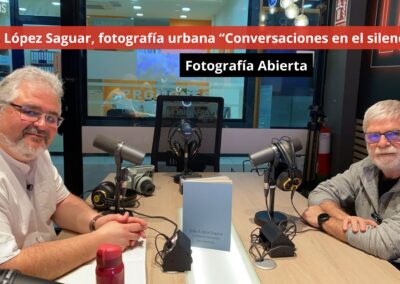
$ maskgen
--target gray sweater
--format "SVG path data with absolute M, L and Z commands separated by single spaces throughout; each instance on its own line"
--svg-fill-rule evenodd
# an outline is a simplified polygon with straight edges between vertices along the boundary
M 354 164 L 346 171 L 318 185 L 309 195 L 309 205 L 317 205 L 326 200 L 334 201 L 350 214 L 359 216 L 366 219 L 372 219 L 371 213 L 376 212 L 384 220 L 377 228 L 369 227 L 365 233 L 353 233 L 351 229 L 347 230 L 346 237 L 349 244 L 353 246 L 383 259 L 400 262 L 400 182 L 398 181 L 389 191 L 385 193 L 378 200 L 378 188 L 379 170 L 373 163 L 369 157 Z

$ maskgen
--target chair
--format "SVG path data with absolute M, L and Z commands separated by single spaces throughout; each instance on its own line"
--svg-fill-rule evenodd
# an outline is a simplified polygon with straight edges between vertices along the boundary
M 157 101 L 156 120 L 155 124 L 151 157 L 151 162 L 155 167 L 155 171 L 174 172 L 182 172 L 184 169 L 184 160 L 185 130 L 182 131 L 182 123 L 189 127 L 190 133 L 190 137 L 187 141 L 187 149 L 189 154 L 188 165 L 189 170 L 195 172 L 210 171 L 219 172 L 220 166 L 220 155 L 223 111 L 224 98 L 218 97 L 192 96 L 158 96 Z

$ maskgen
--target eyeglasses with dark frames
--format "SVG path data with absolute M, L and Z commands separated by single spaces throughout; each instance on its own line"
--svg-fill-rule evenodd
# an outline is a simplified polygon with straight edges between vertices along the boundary
M 1 101 L 0 103 L 9 105 L 19 112 L 21 120 L 32 122 L 35 122 L 39 120 L 44 116 L 46 124 L 51 127 L 59 127 L 62 123 L 64 119 L 63 117 L 53 114 L 43 113 L 26 106 L 24 106 L 9 102 L 5 102 Z
M 386 139 L 390 142 L 400 142 L 400 130 L 391 130 L 384 133 L 374 132 L 370 132 L 364 133 L 365 141 L 369 144 L 371 144 L 378 143 L 382 135 L 384 135 Z

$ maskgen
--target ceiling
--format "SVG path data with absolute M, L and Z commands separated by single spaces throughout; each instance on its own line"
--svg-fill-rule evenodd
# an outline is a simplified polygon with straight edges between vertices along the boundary
M 86 0 L 87 16 L 95 16 L 118 17 L 134 18 L 138 17 L 152 19 L 179 19 L 182 14 L 186 15 L 188 20 L 209 20 L 228 4 L 230 0 Z M 19 0 L 19 7 L 27 9 L 24 11 L 20 11 L 20 14 L 33 15 L 40 15 L 59 16 L 59 12 L 60 6 L 53 5 L 52 2 L 59 2 L 59 0 Z M 190 12 L 182 12 L 182 7 L 190 7 Z M 140 10 L 133 9 L 133 6 L 141 6 Z M 137 16 L 137 13 L 142 13 L 144 16 Z

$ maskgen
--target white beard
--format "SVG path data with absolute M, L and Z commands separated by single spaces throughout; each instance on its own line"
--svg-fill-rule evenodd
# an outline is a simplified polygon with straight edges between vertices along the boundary
M 384 172 L 400 172 L 400 152 L 397 148 L 392 145 L 391 146 L 383 150 L 380 148 L 375 148 L 375 150 L 371 150 L 368 146 L 367 148 L 369 155 L 376 166 Z M 391 155 L 380 155 L 383 154 L 388 154 L 391 153 Z M 374 155 L 371 155 L 372 151 L 373 151 Z
M 0 133 L 0 138 L 3 144 L 12 152 L 19 156 L 22 156 L 24 160 L 33 160 L 37 158 L 40 154 L 44 152 L 47 148 L 46 146 L 40 147 L 35 147 L 35 148 L 25 145 L 24 140 L 20 138 L 17 142 L 13 142 L 8 139 L 4 134 Z

